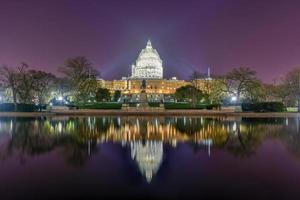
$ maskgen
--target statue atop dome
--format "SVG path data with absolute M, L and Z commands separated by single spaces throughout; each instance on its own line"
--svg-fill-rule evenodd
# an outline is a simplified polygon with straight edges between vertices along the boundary
M 162 61 L 157 51 L 152 46 L 152 44 L 150 40 L 148 40 L 146 46 L 146 48 L 142 49 L 134 65 L 132 65 L 132 74 L 131 78 L 138 79 L 162 79 L 163 77 L 163 72 Z
M 150 39 L 147 41 L 147 44 L 146 48 L 148 49 L 152 48 L 152 45 Z

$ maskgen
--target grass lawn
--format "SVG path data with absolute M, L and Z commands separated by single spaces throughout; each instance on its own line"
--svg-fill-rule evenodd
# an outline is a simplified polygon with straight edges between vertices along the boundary
M 298 108 L 296 107 L 287 107 L 287 112 L 298 112 Z

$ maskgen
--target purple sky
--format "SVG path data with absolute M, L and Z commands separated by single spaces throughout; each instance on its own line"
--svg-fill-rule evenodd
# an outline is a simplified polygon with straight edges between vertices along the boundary
M 45 69 L 52 72 L 56 72 L 58 66 L 62 65 L 66 58 L 82 55 L 90 59 L 105 79 L 118 78 L 130 74 L 130 66 L 135 60 L 149 37 L 163 60 L 165 77 L 175 76 L 186 79 L 194 70 L 205 71 L 209 65 L 213 73 L 223 73 L 233 68 L 243 65 L 251 67 L 258 72 L 258 76 L 268 82 L 283 75 L 289 70 L 296 66 L 300 66 L 300 1 L 286 0 L 144 0 L 18 0 L 0 0 L 0 64 L 6 64 L 14 66 L 24 61 L 38 69 Z

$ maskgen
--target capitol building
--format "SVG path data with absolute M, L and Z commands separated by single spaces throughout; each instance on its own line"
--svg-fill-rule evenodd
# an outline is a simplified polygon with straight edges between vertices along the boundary
M 180 80 L 174 77 L 167 79 L 163 77 L 163 62 L 159 55 L 157 51 L 153 46 L 150 40 L 148 40 L 145 48 L 141 50 L 135 62 L 131 67 L 131 76 L 127 77 L 123 77 L 118 80 L 98 80 L 101 87 L 109 89 L 111 93 L 112 93 L 118 90 L 121 91 L 123 98 L 126 98 L 133 102 L 139 102 L 140 94 L 142 90 L 142 81 L 146 82 L 146 86 L 145 91 L 149 102 L 169 101 L 173 99 L 172 95 L 177 91 L 175 90 L 181 87 L 192 84 L 190 81 Z M 199 80 L 200 84 L 196 84 L 200 86 L 203 80 Z
M 163 77 L 163 70 L 162 61 L 157 51 L 153 48 L 150 40 L 148 40 L 146 47 L 146 48 L 141 51 L 136 61 L 136 65 L 132 65 L 132 74 L 131 78 L 142 79 L 162 79 Z

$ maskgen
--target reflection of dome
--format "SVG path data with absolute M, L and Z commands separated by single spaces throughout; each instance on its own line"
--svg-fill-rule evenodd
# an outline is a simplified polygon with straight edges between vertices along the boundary
M 131 145 L 131 155 L 132 159 L 136 161 L 138 165 L 139 169 L 143 176 L 145 176 L 146 180 L 150 183 L 153 177 L 157 172 L 162 162 L 163 154 L 163 143 L 160 141 L 148 141 L 144 144 L 140 141 L 136 141 L 138 142 L 132 142 Z
M 132 78 L 137 78 L 156 79 L 162 79 L 163 77 L 163 72 L 162 61 L 156 50 L 153 48 L 150 40 L 148 40 L 146 48 L 141 51 L 136 61 L 136 65 L 132 65 Z

